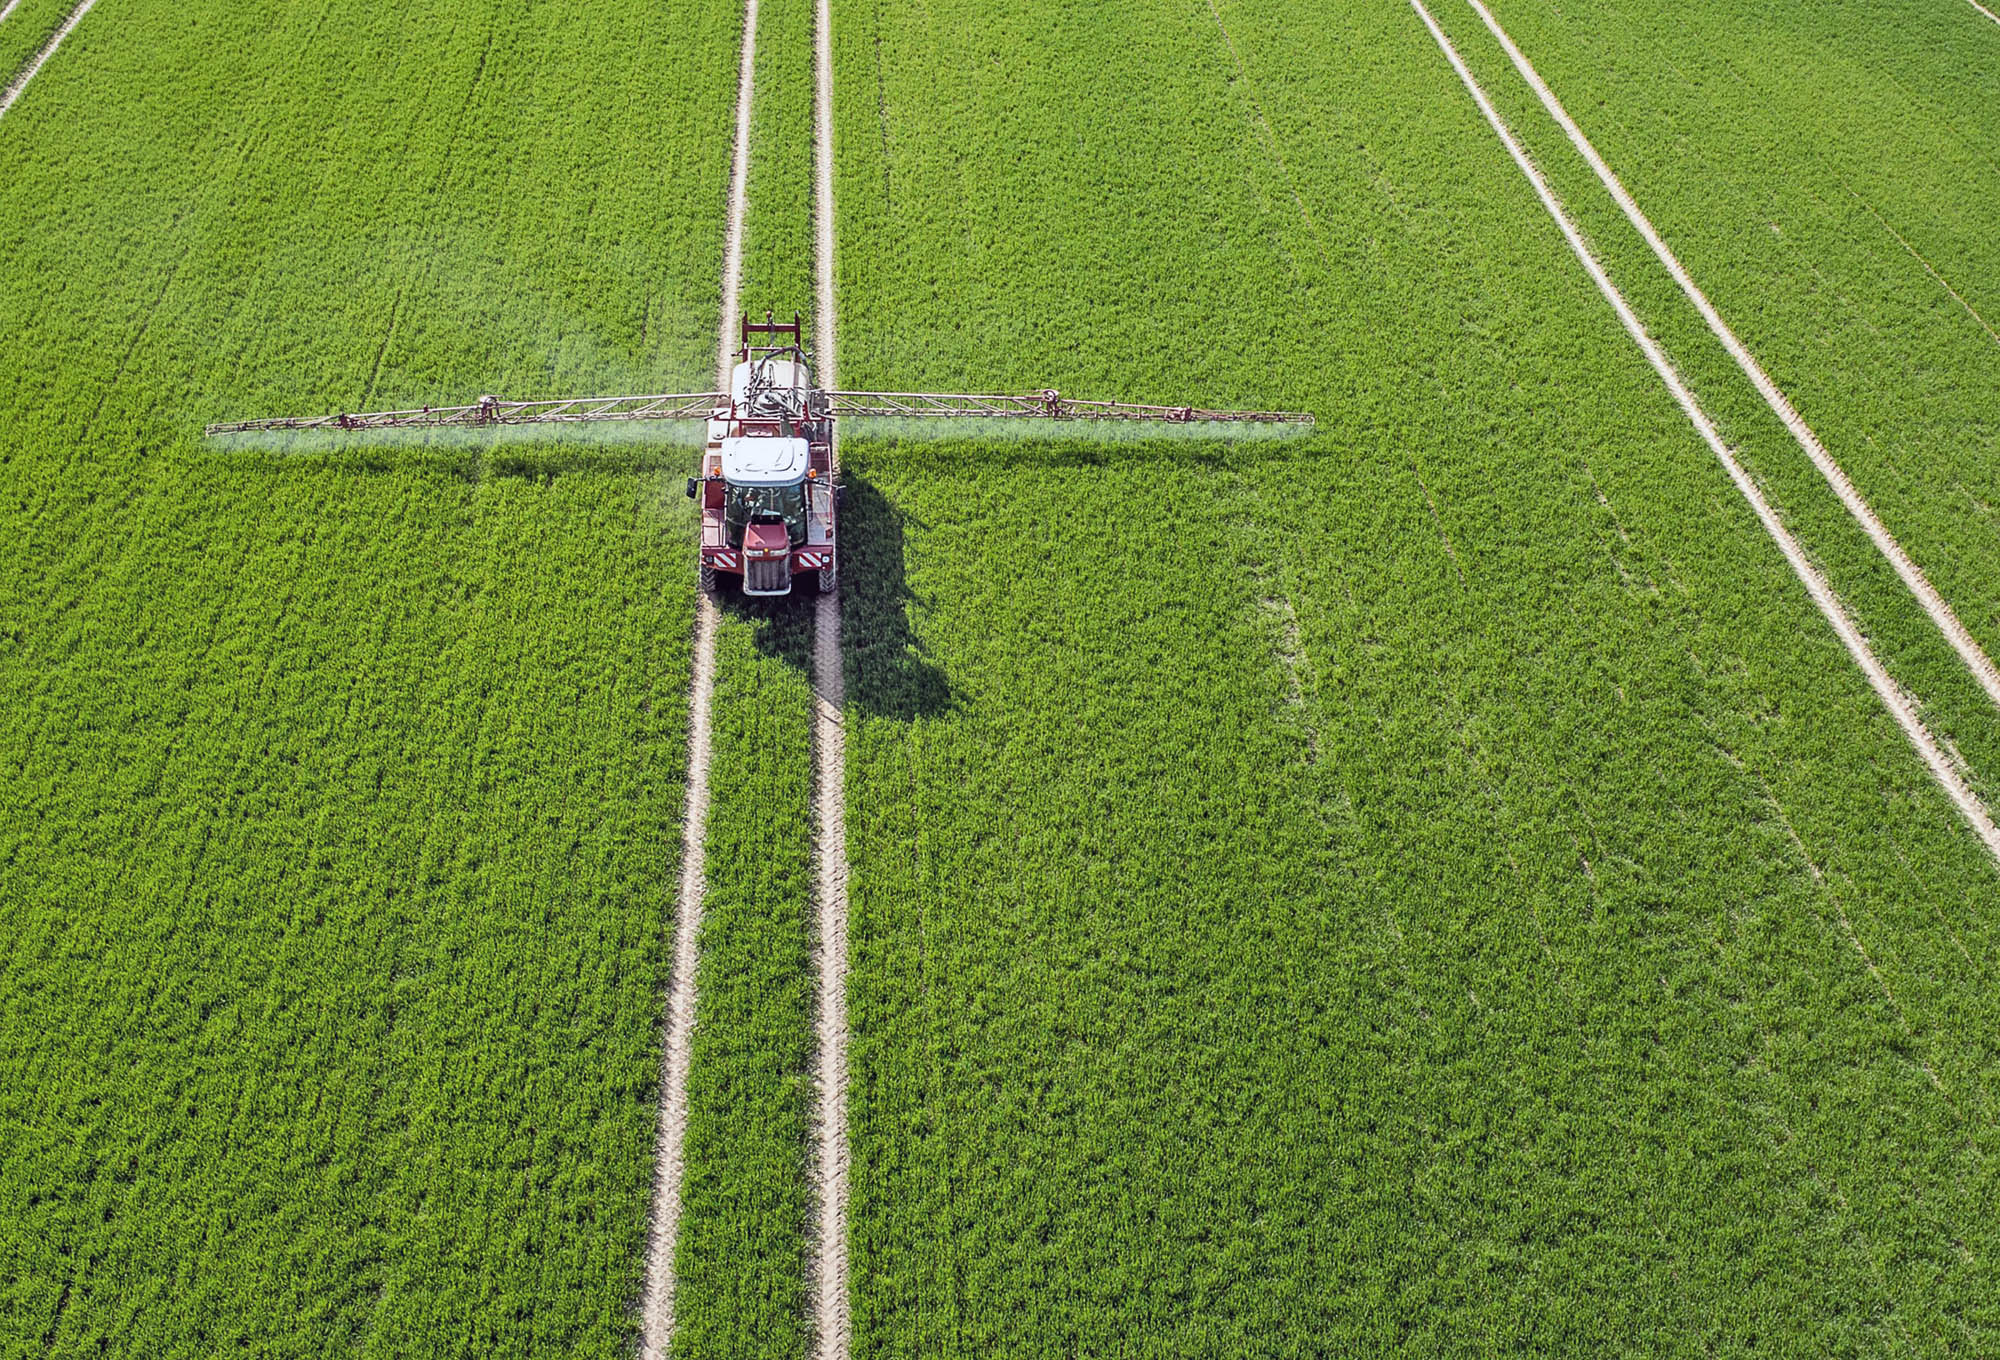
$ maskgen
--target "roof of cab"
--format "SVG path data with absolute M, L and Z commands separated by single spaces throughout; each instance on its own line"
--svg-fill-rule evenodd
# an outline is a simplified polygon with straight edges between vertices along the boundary
M 796 483 L 805 477 L 809 464 L 808 440 L 799 437 L 765 436 L 741 436 L 723 439 L 721 443 L 722 476 L 731 484 L 751 486 L 784 486 Z

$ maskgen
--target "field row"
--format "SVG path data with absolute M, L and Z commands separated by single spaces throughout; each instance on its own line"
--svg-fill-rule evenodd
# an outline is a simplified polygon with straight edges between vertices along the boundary
M 693 1064 L 686 1206 L 679 1252 L 674 1357 L 801 1356 L 807 1336 L 807 1145 L 813 982 L 809 955 L 813 835 L 810 700 L 811 614 L 800 602 L 729 601 L 720 610 L 698 1026 Z M 811 305 L 811 0 L 759 0 L 754 102 L 740 296 L 743 310 L 760 318 L 768 308 L 787 318 Z

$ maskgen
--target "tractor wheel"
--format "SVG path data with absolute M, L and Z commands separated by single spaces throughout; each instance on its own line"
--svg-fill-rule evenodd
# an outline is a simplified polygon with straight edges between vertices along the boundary
M 821 595 L 830 596 L 837 593 L 837 567 L 829 565 L 818 570 L 818 590 Z
M 699 583 L 701 591 L 705 594 L 711 596 L 717 595 L 719 590 L 718 573 L 714 567 L 704 562 L 699 566 Z

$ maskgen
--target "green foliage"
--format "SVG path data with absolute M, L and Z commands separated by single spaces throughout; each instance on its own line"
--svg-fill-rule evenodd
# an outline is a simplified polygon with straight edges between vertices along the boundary
M 799 602 L 731 601 L 725 608 L 718 646 L 701 972 L 691 1077 L 686 1189 L 677 1270 L 675 1354 L 696 1357 L 759 1357 L 803 1354 L 805 1343 L 805 1154 L 812 1040 L 812 973 L 808 954 L 813 833 L 809 663 L 811 612 Z
M 797 311 L 811 322 L 814 305 L 813 71 L 813 0 L 760 0 L 741 290 L 742 309 L 759 319 L 768 308 L 784 321 Z
M 635 506 L 629 476 L 464 482 L 420 474 L 258 469 L 198 456 L 134 489 L 129 538 L 75 604 L 22 618 L 0 676 L 10 722 L 0 747 L 6 804 L 0 870 L 7 915 L 4 1227 L 9 1335 L 54 1335 L 66 1349 L 426 1353 L 603 1350 L 622 1336 L 650 1189 L 656 1010 L 685 739 L 686 599 L 645 584 L 681 564 L 683 525 Z
M 2000 73 L 1986 55 L 1990 38 L 1945 6 L 1918 15 L 1866 4 L 1834 21 L 1814 6 L 1674 6 L 1672 22 L 1649 0 L 1560 12 L 1531 0 L 1491 7 L 1733 328 L 1771 373 L 1886 524 L 1991 655 L 2000 651 L 2000 516 L 2000 338 L 2000 252 L 1985 221 L 2000 175 L 1985 149 L 2000 130 Z M 1667 346 L 1744 461 L 1800 534 L 1899 680 L 1924 703 L 1927 725 L 1963 751 L 1989 801 L 2000 801 L 2000 724 L 1964 666 L 1623 216 L 1464 0 L 1434 7 L 1479 77 L 1588 233 L 1648 326 Z
M 1995 874 L 1554 231 L 1406 4 L 1177 7 L 879 2 L 836 28 L 840 109 L 842 172 L 843 381 L 1310 406 L 1325 423 L 1305 445 L 849 444 L 850 846 L 854 908 L 854 1260 L 857 1351 L 875 1355 L 1227 1355 L 1979 1351 L 1996 1332 L 1993 1241 Z
M 0 21 L 0 90 L 6 89 L 46 45 L 74 9 L 79 0 L 21 0 L 4 21 Z M 0 0 L 0 9 L 6 9 L 6 0 Z
M 39 1354 L 607 1355 L 631 1343 L 651 1190 L 659 1026 L 685 765 L 690 516 L 679 486 L 686 452 L 624 442 L 427 441 L 348 449 L 199 443 L 200 422 L 230 416 L 507 394 L 705 386 L 710 370 L 733 91 L 706 74 L 730 64 L 734 5 L 585 7 L 156 4 L 98 8 L 0 126 L 0 754 L 0 1351 Z
M 842 0 L 835 14 L 844 381 L 1313 407 L 1324 424 L 1305 441 L 855 440 L 846 446 L 854 1309 L 859 1355 L 1989 1352 L 1995 1313 L 1996 877 L 1625 337 L 1401 0 L 1106 5 L 1078 0 Z M 593 438 L 198 444 L 202 420 L 280 410 L 707 384 L 742 12 L 735 3 L 271 8 L 134 0 L 92 15 L 0 129 L 0 1034 L 0 1349 L 27 1354 L 614 1354 L 631 1344 L 651 1185 L 659 1020 L 683 791 L 691 570 L 681 451 L 634 430 Z M 1989 69 L 1950 20 L 1906 26 L 1883 5 L 1699 7 L 1694 21 L 1635 0 L 1573 14 L 1515 0 L 1502 10 L 1582 113 L 1615 162 L 1977 631 L 1994 643 L 1990 356 L 1913 251 L 1993 317 Z M 801 603 L 724 613 L 676 1353 L 798 1354 L 804 1338 L 810 869 L 808 623 Z M 1450 0 L 1470 56 L 1904 676 L 1982 770 L 2000 737 L 1547 127 Z M 810 311 L 810 4 L 762 0 L 744 306 Z M 29 0 L 0 29 L 0 69 L 62 13 Z

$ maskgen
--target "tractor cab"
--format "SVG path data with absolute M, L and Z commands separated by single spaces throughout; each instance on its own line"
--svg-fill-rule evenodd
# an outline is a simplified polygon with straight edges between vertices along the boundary
M 807 539 L 809 446 L 806 438 L 777 436 L 734 436 L 721 441 L 721 469 L 723 485 L 723 524 L 728 546 L 742 550 L 745 595 L 783 595 L 791 590 L 791 552 Z
M 730 546 L 743 547 L 747 529 L 754 525 L 783 526 L 788 547 L 805 542 L 807 526 L 807 475 L 809 467 L 809 444 L 804 438 L 752 437 L 724 438 L 721 448 L 724 522 Z

